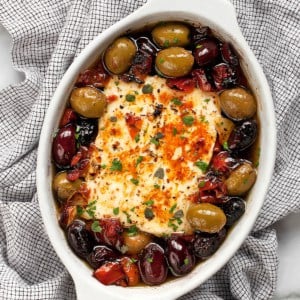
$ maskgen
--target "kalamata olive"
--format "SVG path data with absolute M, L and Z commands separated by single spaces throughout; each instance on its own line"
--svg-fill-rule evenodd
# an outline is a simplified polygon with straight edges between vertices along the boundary
M 152 37 L 154 42 L 161 48 L 167 48 L 175 46 L 182 47 L 183 47 L 187 46 L 190 42 L 190 28 L 186 25 L 181 23 L 175 22 L 166 22 L 168 23 L 163 23 L 156 26 L 155 27 L 152 32 Z
M 233 51 L 229 43 L 223 43 L 220 48 L 221 51 L 221 55 L 224 62 L 231 65 L 236 66 L 238 66 L 239 62 L 239 61 L 236 55 Z
M 227 90 L 223 91 L 220 95 L 220 102 L 221 108 L 225 115 L 231 119 L 238 121 L 250 118 L 255 114 L 257 109 L 256 104 L 255 98 L 248 91 L 240 87 L 236 87 L 238 88 L 234 88 Z
M 190 272 L 193 268 L 195 264 L 195 257 L 185 241 L 182 239 L 178 237 L 174 238 L 172 237 L 168 240 L 167 244 L 166 255 L 169 267 L 171 271 L 174 276 L 181 276 Z
M 222 117 L 218 117 L 216 120 L 215 126 L 218 133 L 218 137 L 221 144 L 222 145 L 227 142 L 231 133 L 235 126 L 235 125 L 232 121 L 227 118 Z
M 152 55 L 156 55 L 158 49 L 151 41 L 148 37 L 145 37 L 143 36 L 138 38 L 137 37 L 136 42 L 137 44 L 139 49 L 143 51 L 145 51 Z
M 256 180 L 256 171 L 249 162 L 243 162 L 242 164 L 232 171 L 228 178 L 225 181 L 225 183 L 227 190 L 228 195 L 233 196 L 239 196 L 243 195 L 251 189 Z
M 187 75 L 191 70 L 193 66 L 194 62 L 194 58 L 192 54 L 188 51 L 183 48 L 179 47 L 171 47 L 166 49 L 159 51 L 158 53 L 155 62 L 156 69 L 163 75 L 170 77 L 181 77 Z
M 135 233 L 127 230 L 123 232 L 123 234 L 124 244 L 126 248 L 126 253 L 131 254 L 137 254 L 142 250 L 144 249 L 146 245 L 150 243 L 152 239 L 150 235 L 146 233 L 139 231 Z
M 78 179 L 72 182 L 67 179 L 67 171 L 63 171 L 56 174 L 53 180 L 53 182 L 52 186 L 57 195 L 60 200 L 64 201 L 69 198 L 72 194 L 78 190 L 82 182 L 80 179 Z
M 151 285 L 157 285 L 162 283 L 166 280 L 168 272 L 168 268 L 164 254 L 164 250 L 156 243 L 151 243 L 146 246 L 141 254 L 138 264 L 139 269 L 141 277 L 144 283 Z
M 103 264 L 108 261 L 112 261 L 116 260 L 119 256 L 119 254 L 115 251 L 106 246 L 102 245 L 98 245 L 93 248 L 92 252 L 88 255 L 87 260 L 93 269 L 97 269 L 98 268 Z
M 251 146 L 254 142 L 256 138 L 257 134 L 257 125 L 256 121 L 252 120 L 248 120 L 250 121 L 245 121 L 240 125 L 235 128 L 231 133 L 228 140 L 228 146 L 230 150 L 235 151 L 242 151 L 246 149 Z
M 224 212 L 226 216 L 227 220 L 226 224 L 227 226 L 231 226 L 244 214 L 245 210 L 245 202 L 242 198 L 238 197 L 230 197 L 226 202 L 221 205 L 222 209 Z
M 103 113 L 107 103 L 105 94 L 93 87 L 84 87 L 80 88 L 75 88 L 72 92 L 70 98 L 70 105 L 76 112 L 84 117 L 89 118 L 97 118 L 101 117 Z
M 219 48 L 218 44 L 216 40 L 212 38 L 205 38 L 207 39 L 200 40 L 196 45 L 194 52 L 194 57 L 197 64 L 201 67 L 212 63 L 215 61 L 219 54 Z
M 213 234 L 205 233 L 197 233 L 193 242 L 193 252 L 197 257 L 202 258 L 206 258 L 214 254 L 224 240 L 226 236 L 226 230 L 224 227 L 222 230 L 218 232 Z
M 79 130 L 78 141 L 80 145 L 85 146 L 89 146 L 91 142 L 93 142 L 95 139 L 97 135 L 98 131 L 98 119 L 93 119 L 79 118 L 78 122 Z
M 220 91 L 221 90 L 230 88 L 237 84 L 238 80 L 239 80 L 238 75 L 236 68 L 225 63 L 220 63 L 212 68 L 212 72 L 211 73 L 216 89 Z
M 226 223 L 226 217 L 223 211 L 218 207 L 212 204 L 208 203 L 201 203 L 199 204 L 194 204 L 189 207 L 187 214 L 187 219 L 191 226 L 196 230 L 209 233 L 215 233 L 219 231 L 223 228 Z
M 52 148 L 52 153 L 54 161 L 59 167 L 65 167 L 69 166 L 72 158 L 76 153 L 75 127 L 73 124 L 69 124 L 64 127 L 60 128 L 53 141 Z
M 104 56 L 104 63 L 107 69 L 112 73 L 118 75 L 125 73 L 129 69 L 133 59 L 137 51 L 137 48 L 134 42 L 130 39 L 126 37 L 120 37 L 113 42 L 106 50 Z
M 68 226 L 67 231 L 67 239 L 69 244 L 74 251 L 78 256 L 82 258 L 86 258 L 90 253 L 92 250 L 94 245 L 92 236 L 88 230 L 86 229 L 86 225 L 83 221 L 76 219 L 78 220 L 75 220 Z

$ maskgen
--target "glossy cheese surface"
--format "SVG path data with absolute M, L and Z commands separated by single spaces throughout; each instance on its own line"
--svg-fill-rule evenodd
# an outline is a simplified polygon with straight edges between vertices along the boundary
M 141 230 L 159 236 L 177 231 L 191 232 L 191 228 L 185 217 L 186 212 L 198 188 L 199 179 L 203 174 L 211 159 L 216 138 L 215 120 L 220 116 L 219 100 L 216 93 L 206 93 L 197 88 L 188 93 L 174 90 L 167 87 L 166 80 L 157 76 L 150 76 L 145 79 L 145 84 L 126 83 L 113 76 L 104 90 L 109 102 L 105 113 L 99 120 L 99 132 L 95 142 L 96 148 L 92 162 L 93 176 L 87 176 L 87 185 L 90 190 L 89 202 L 95 201 L 95 218 L 113 217 L 119 218 L 125 227 L 135 225 Z

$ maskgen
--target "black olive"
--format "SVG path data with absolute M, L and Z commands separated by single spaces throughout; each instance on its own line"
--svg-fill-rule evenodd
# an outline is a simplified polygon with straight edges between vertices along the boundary
M 91 142 L 93 142 L 95 139 L 97 135 L 98 131 L 98 119 L 88 119 L 80 117 L 78 121 L 78 143 L 83 146 L 89 146 Z
M 242 198 L 238 197 L 231 197 L 224 203 L 221 206 L 226 216 L 227 220 L 226 224 L 227 226 L 231 226 L 244 214 L 245 210 L 245 202 Z

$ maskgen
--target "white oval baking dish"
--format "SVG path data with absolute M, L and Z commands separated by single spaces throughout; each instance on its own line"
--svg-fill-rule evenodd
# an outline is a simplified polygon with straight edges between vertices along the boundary
M 94 39 L 80 54 L 74 61 L 65 74 L 51 100 L 44 122 L 39 143 L 37 167 L 37 185 L 39 202 L 44 224 L 50 240 L 59 257 L 70 273 L 75 283 L 78 300 L 101 299 L 109 300 L 118 299 L 141 299 L 146 300 L 165 299 L 163 300 L 175 299 L 200 285 L 220 269 L 234 254 L 246 238 L 252 228 L 262 206 L 271 178 L 275 161 L 276 137 L 274 110 L 270 90 L 266 79 L 260 66 L 246 42 L 238 26 L 233 5 L 227 0 L 150 0 L 144 6 L 106 30 Z M 186 276 L 169 281 L 159 286 L 131 287 L 105 286 L 92 277 L 92 270 L 72 252 L 58 223 L 55 202 L 52 192 L 51 148 L 53 133 L 57 127 L 69 94 L 80 71 L 88 67 L 113 40 L 123 32 L 136 28 L 141 28 L 145 24 L 158 22 L 164 20 L 178 20 L 196 22 L 212 28 L 222 39 L 232 43 L 241 58 L 241 64 L 248 77 L 249 82 L 258 100 L 258 114 L 260 121 L 260 161 L 257 180 L 247 200 L 247 209 L 245 214 L 231 230 L 225 241 L 216 253 L 207 260 L 199 265 L 190 273 Z

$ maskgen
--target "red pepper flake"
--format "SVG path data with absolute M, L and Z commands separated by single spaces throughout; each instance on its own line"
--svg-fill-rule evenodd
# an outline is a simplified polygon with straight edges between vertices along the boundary
M 108 103 L 110 103 L 115 101 L 119 98 L 118 97 L 117 95 L 110 95 L 106 97 Z

